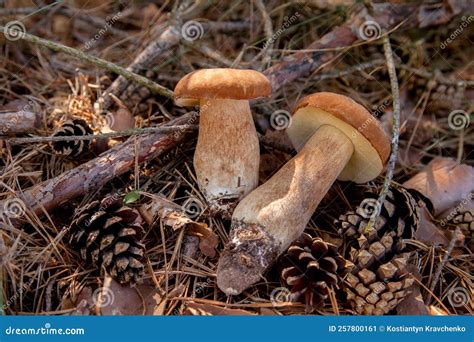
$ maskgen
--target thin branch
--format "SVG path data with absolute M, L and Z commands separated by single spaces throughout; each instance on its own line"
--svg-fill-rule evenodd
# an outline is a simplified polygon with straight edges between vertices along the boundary
M 445 254 L 441 262 L 438 266 L 431 283 L 429 294 L 425 302 L 429 303 L 432 297 L 432 294 L 437 283 L 440 277 L 442 270 L 443 269 L 451 254 L 453 249 L 454 249 L 457 239 L 461 231 L 460 227 L 458 226 L 457 226 L 453 233 L 453 235 L 449 245 Z
M 0 32 L 7 36 L 9 34 L 20 37 L 22 39 L 31 43 L 45 47 L 57 52 L 62 52 L 86 62 L 90 63 L 119 75 L 130 81 L 137 83 L 147 88 L 154 93 L 158 94 L 171 99 L 173 96 L 173 92 L 169 89 L 158 84 L 152 81 L 147 78 L 130 71 L 113 63 L 107 61 L 103 59 L 86 54 L 82 51 L 66 46 L 62 44 L 41 38 L 31 34 L 25 33 L 16 28 L 10 28 L 10 32 L 5 32 L 5 27 L 0 25 Z
M 91 140 L 99 138 L 108 138 L 125 137 L 135 135 L 151 133 L 170 133 L 178 131 L 189 131 L 198 129 L 198 125 L 175 125 L 177 126 L 159 127 L 152 127 L 131 129 L 127 130 L 93 135 L 71 136 L 59 136 L 37 137 L 15 138 L 5 139 L 0 136 L 0 140 L 4 140 L 13 145 L 50 142 L 72 141 Z
M 389 190 L 390 185 L 392 181 L 398 154 L 400 129 L 400 99 L 399 86 L 389 36 L 388 35 L 383 38 L 383 43 L 386 62 L 389 75 L 393 101 L 393 114 L 391 148 L 391 152 L 387 167 L 387 170 L 382 189 L 379 195 L 377 204 L 367 226 L 367 229 L 371 229 L 377 220 L 380 214 L 381 208 Z

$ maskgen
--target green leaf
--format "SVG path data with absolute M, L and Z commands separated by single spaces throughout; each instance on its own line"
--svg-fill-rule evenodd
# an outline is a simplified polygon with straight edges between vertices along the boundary
M 130 191 L 124 198 L 124 203 L 126 204 L 130 204 L 135 202 L 139 200 L 140 198 L 140 192 L 138 191 Z

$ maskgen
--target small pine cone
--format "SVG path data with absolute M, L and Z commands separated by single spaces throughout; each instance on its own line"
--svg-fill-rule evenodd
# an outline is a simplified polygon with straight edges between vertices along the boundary
M 368 269 L 357 270 L 347 275 L 344 281 L 347 298 L 356 313 L 366 315 L 381 315 L 386 314 L 395 309 L 410 291 L 408 289 L 414 284 L 414 279 L 406 270 L 408 255 L 404 254 L 396 257 L 372 270 Z
M 380 214 L 372 228 L 368 228 L 368 224 L 377 202 L 378 195 L 371 193 L 367 194 L 367 198 L 357 207 L 355 212 L 350 211 L 340 217 L 335 223 L 339 228 L 339 232 L 347 241 L 351 247 L 357 249 L 361 256 L 359 261 L 357 257 L 351 261 L 361 268 L 370 267 L 375 260 L 389 259 L 399 252 L 402 247 L 400 240 L 412 238 L 420 220 L 419 201 L 425 201 L 424 197 L 413 190 L 408 190 L 402 187 L 396 186 L 392 186 L 388 192 L 385 200 L 381 208 Z M 426 206 L 431 210 L 431 204 L 426 202 Z M 352 249 L 351 253 L 354 258 L 354 253 Z
M 338 288 L 341 278 L 347 267 L 346 260 L 338 253 L 335 245 L 326 242 L 320 238 L 312 238 L 309 234 L 303 233 L 300 238 L 291 245 L 282 260 L 284 267 L 281 273 L 281 276 L 285 284 L 290 288 L 292 300 L 299 300 L 306 303 L 306 311 L 311 312 L 315 307 L 323 302 L 329 295 L 330 288 Z
M 134 286 L 141 278 L 144 271 L 143 259 L 144 255 L 144 246 L 140 241 L 143 235 L 143 228 L 135 222 L 138 216 L 136 211 L 123 205 L 122 199 L 110 195 L 101 201 L 94 201 L 75 212 L 70 229 L 71 233 L 70 243 L 80 252 L 81 257 L 85 262 L 105 269 L 114 279 L 123 284 L 130 283 Z
M 90 140 L 72 140 L 68 141 L 56 141 L 51 143 L 52 149 L 58 154 L 75 157 L 81 154 L 89 149 L 90 145 Z M 79 136 L 92 135 L 93 131 L 85 121 L 81 119 L 75 119 L 67 121 L 52 135 L 53 137 L 74 136 Z
M 468 210 L 460 210 L 449 222 L 449 223 L 460 227 L 463 233 L 467 239 L 469 244 L 469 248 L 474 251 L 474 209 L 470 209 Z

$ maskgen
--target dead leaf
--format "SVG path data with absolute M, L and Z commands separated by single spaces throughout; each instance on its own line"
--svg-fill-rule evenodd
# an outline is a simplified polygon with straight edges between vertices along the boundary
M 182 207 L 164 198 L 158 196 L 154 196 L 151 202 L 141 206 L 139 210 L 143 218 L 148 224 L 152 224 L 158 216 L 161 219 L 165 226 L 171 227 L 174 231 L 184 227 L 187 228 L 187 233 L 192 236 L 196 236 L 200 239 L 199 248 L 203 254 L 212 258 L 216 257 L 216 253 L 215 249 L 218 243 L 218 238 L 212 230 L 204 223 L 194 221 L 185 214 Z
M 77 303 L 76 307 L 80 314 L 88 314 L 92 311 L 102 315 L 151 315 L 157 303 L 154 297 L 158 294 L 158 290 L 154 286 L 148 285 L 139 285 L 135 287 L 123 286 L 107 276 L 102 287 L 98 288 L 93 292 L 90 287 L 85 287 L 80 293 L 77 298 Z
M 199 237 L 200 240 L 199 247 L 202 253 L 206 256 L 213 258 L 216 256 L 216 248 L 219 240 L 216 234 L 206 225 L 190 225 L 187 231 L 189 235 Z
M 110 128 L 114 131 L 119 131 L 131 129 L 135 128 L 135 119 L 133 115 L 132 115 L 130 111 L 124 108 L 119 108 L 116 112 L 112 114 L 112 119 L 110 123 Z
M 433 223 L 431 216 L 426 208 L 420 208 L 419 212 L 420 214 L 420 219 L 418 227 L 415 233 L 415 239 L 420 241 L 428 245 L 440 245 L 445 246 L 449 245 L 449 240 L 441 229 Z
M 164 225 L 169 227 L 176 231 L 188 225 L 199 225 L 208 226 L 205 224 L 196 222 L 189 218 L 184 212 L 182 207 L 163 197 L 157 196 L 153 196 L 152 201 L 139 207 L 139 211 L 144 220 L 150 225 L 159 217 L 163 222 Z
M 400 302 L 396 309 L 398 315 L 428 315 L 428 310 L 426 304 L 424 303 L 418 282 L 415 281 L 413 285 L 408 289 L 409 293 L 404 300 Z M 407 265 L 407 271 L 409 271 L 413 277 L 419 280 L 422 278 L 419 272 L 417 267 L 413 265 Z
M 240 309 L 236 309 L 226 308 L 222 306 L 216 306 L 218 305 L 190 302 L 186 306 L 183 315 L 215 315 L 226 316 L 226 315 L 233 316 L 238 316 L 255 315 L 255 314 L 245 310 Z
M 451 159 L 439 157 L 434 159 L 420 172 L 403 184 L 405 187 L 414 189 L 420 192 L 432 201 L 435 211 L 436 217 L 444 211 L 454 207 L 463 201 L 472 198 L 472 194 L 474 190 L 474 168 L 464 164 L 460 164 Z

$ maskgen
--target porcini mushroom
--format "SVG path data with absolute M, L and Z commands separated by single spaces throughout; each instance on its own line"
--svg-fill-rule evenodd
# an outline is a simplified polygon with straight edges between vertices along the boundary
M 211 212 L 226 217 L 230 217 L 237 202 L 258 185 L 258 171 L 260 158 L 258 138 L 250 109 L 249 100 L 272 94 L 269 80 L 262 73 L 252 70 L 224 69 L 204 69 L 188 74 L 179 81 L 174 91 L 175 103 L 181 106 L 200 106 L 200 118 L 198 139 L 194 159 L 194 166 L 199 187 L 208 201 Z
M 230 237 L 218 264 L 217 283 L 220 289 L 230 295 L 237 295 L 260 279 L 266 268 L 300 236 L 320 202 L 336 179 L 349 180 L 359 183 L 364 183 L 377 177 L 382 171 L 390 153 L 390 143 L 378 121 L 365 108 L 346 96 L 325 92 L 310 95 L 300 100 L 293 113 L 292 123 L 288 129 L 288 135 L 298 154 L 289 161 L 265 183 L 253 191 L 240 202 L 233 213 Z

